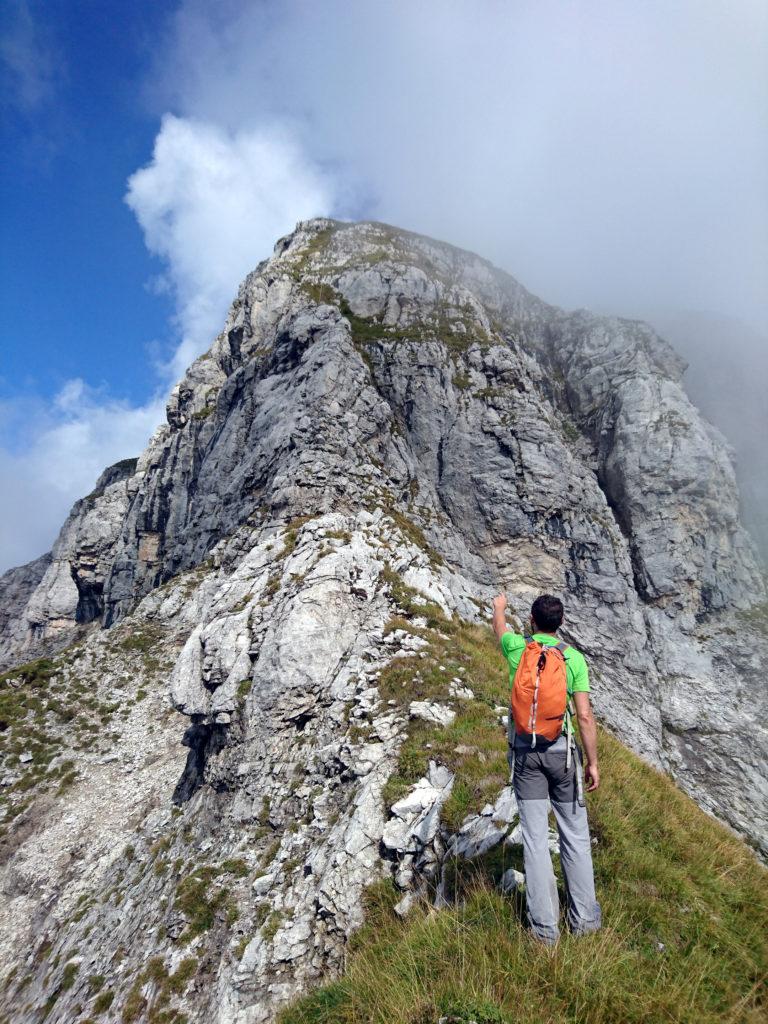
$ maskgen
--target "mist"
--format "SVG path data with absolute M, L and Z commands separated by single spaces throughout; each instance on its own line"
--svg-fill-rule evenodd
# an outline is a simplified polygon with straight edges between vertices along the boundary
M 689 363 L 683 379 L 689 395 L 710 422 L 716 425 L 732 447 L 741 499 L 741 518 L 754 539 L 764 563 L 768 562 L 768 404 L 764 398 L 768 379 L 768 339 L 749 328 L 744 322 L 713 312 L 669 309 L 649 312 L 647 318 L 662 336 L 673 345 Z
M 158 108 L 234 129 L 279 122 L 292 130 L 310 160 L 325 167 L 336 178 L 336 211 L 343 216 L 370 216 L 442 238 L 483 253 L 547 300 L 563 306 L 611 309 L 626 315 L 659 308 L 712 309 L 739 318 L 764 335 L 768 316 L 768 5 L 748 0 L 729 5 L 709 0 L 632 4 L 609 2 L 448 2 L 228 4 L 223 9 L 191 0 L 177 14 L 149 96 Z

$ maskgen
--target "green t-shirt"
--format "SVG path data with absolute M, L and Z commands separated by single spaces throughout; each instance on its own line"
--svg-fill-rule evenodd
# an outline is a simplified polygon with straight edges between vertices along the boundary
M 569 698 L 576 692 L 590 692 L 588 669 L 584 656 L 576 649 L 570 646 L 564 653 L 564 658 L 566 663 L 567 693 Z M 509 663 L 510 677 L 510 686 L 513 682 L 515 674 L 523 653 L 526 643 L 525 637 L 509 630 L 502 635 L 500 643 L 504 655 Z M 535 633 L 533 639 L 543 644 L 554 645 L 559 642 L 559 638 L 551 634 Z M 563 732 L 566 732 L 566 718 L 563 722 Z

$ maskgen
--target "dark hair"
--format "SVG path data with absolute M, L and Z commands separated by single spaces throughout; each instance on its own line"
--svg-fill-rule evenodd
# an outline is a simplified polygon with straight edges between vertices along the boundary
M 563 604 L 560 599 L 547 593 L 536 598 L 531 609 L 531 615 L 536 626 L 544 632 L 554 632 L 561 626 L 564 614 Z

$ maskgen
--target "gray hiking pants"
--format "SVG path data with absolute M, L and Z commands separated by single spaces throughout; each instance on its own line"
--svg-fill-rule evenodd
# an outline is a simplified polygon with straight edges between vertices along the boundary
M 513 785 L 519 808 L 523 841 L 527 915 L 531 930 L 536 938 L 553 945 L 559 938 L 559 905 L 557 888 L 548 843 L 548 800 L 554 812 L 560 843 L 560 859 L 564 877 L 569 929 L 577 935 L 600 929 L 601 909 L 595 895 L 591 847 L 586 808 L 578 805 L 575 772 L 580 769 L 580 759 L 572 758 L 570 768 L 566 769 L 566 740 L 563 736 L 554 742 L 538 741 L 536 749 L 516 736 Z

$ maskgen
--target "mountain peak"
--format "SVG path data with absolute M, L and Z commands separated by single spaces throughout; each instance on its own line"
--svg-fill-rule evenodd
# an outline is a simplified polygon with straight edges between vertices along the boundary
M 287 997 L 343 960 L 346 938 L 362 922 L 361 891 L 374 877 L 391 877 L 405 903 L 435 876 L 462 823 L 500 844 L 514 826 L 501 757 L 485 763 L 482 745 L 503 744 L 493 688 L 486 680 L 488 602 L 502 588 L 521 622 L 538 592 L 560 593 L 568 609 L 565 637 L 588 655 L 597 714 L 623 741 L 766 853 L 766 810 L 743 795 L 765 787 L 763 678 L 754 649 L 768 653 L 766 638 L 757 630 L 746 656 L 740 636 L 765 594 L 750 543 L 738 520 L 738 495 L 728 451 L 684 394 L 679 357 L 644 323 L 548 306 L 504 272 L 469 252 L 386 225 L 319 220 L 301 222 L 243 282 L 219 336 L 172 391 L 166 420 L 137 461 L 105 472 L 93 493 L 75 505 L 49 556 L 0 578 L 5 615 L 0 650 L 5 666 L 48 655 L 6 677 L 14 693 L 51 686 L 51 700 L 14 711 L 9 808 L 16 874 L 44 835 L 65 865 L 74 857 L 54 818 L 31 814 L 59 777 L 34 765 L 54 763 L 68 727 L 63 692 L 79 707 L 89 690 L 111 732 L 78 744 L 71 773 L 97 780 L 105 825 L 86 817 L 87 800 L 64 794 L 73 834 L 88 836 L 87 870 L 100 894 L 131 878 L 132 914 L 85 912 L 62 937 L 55 960 L 86 948 L 100 976 L 102 947 L 128 950 L 131 971 L 148 950 L 131 930 L 133 914 L 167 957 L 216 922 L 218 991 L 236 1021 L 267 1021 Z M 227 952 L 234 920 L 221 872 L 244 877 L 263 864 L 241 906 L 247 926 L 237 958 Z M 0 941 L 23 948 L 28 922 L 48 913 L 26 893 Z M 398 802 L 413 785 L 435 795 L 429 819 L 412 819 Z M 28 770 L 18 757 L 27 712 L 40 716 Z M 136 849 L 141 871 L 127 855 L 117 884 L 109 870 L 118 842 Z M 747 733 L 757 746 L 750 759 L 734 757 L 734 745 Z M 129 784 L 112 770 L 112 743 L 133 779 Z M 480 731 L 467 755 L 456 755 L 464 729 Z M 199 1019 L 211 1019 L 213 994 L 199 997 Z M 31 991 L 44 998 L 46 953 Z M 56 884 L 74 903 L 74 888 L 57 867 Z M 126 791 L 140 795 L 139 826 Z M 170 865 L 193 864 L 183 881 Z M 144 996 L 122 990 L 116 1005 Z M 186 762 L 179 754 L 181 712 Z

